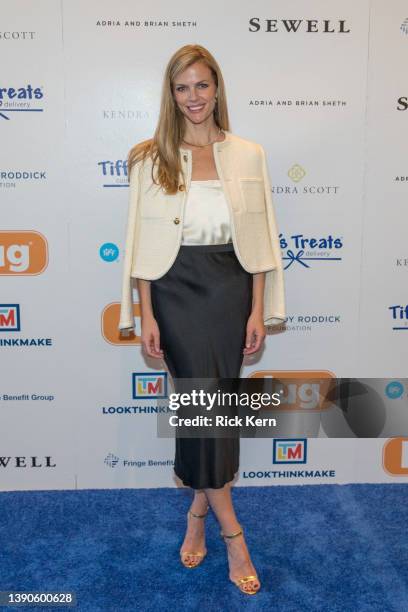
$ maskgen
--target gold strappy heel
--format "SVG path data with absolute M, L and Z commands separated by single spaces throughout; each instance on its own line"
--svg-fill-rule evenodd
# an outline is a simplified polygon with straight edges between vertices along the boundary
M 259 579 L 257 575 L 249 575 L 247 576 L 243 576 L 235 580 L 230 579 L 239 589 L 243 593 L 250 595 L 256 594 L 260 588 L 260 583 Z M 231 539 L 244 534 L 242 528 L 237 532 L 229 535 L 225 535 L 221 530 L 221 537 L 224 538 Z M 240 587 L 250 582 L 258 582 L 259 586 L 257 589 L 252 588 L 251 590 L 246 590 Z
M 207 553 L 206 549 L 204 552 L 180 551 L 180 555 L 182 564 L 187 568 L 192 568 L 196 567 L 201 564 L 203 560 Z M 200 515 L 196 514 L 189 510 L 187 514 L 187 520 L 189 515 L 198 518 L 203 519 L 207 514 L 209 509 L 208 505 L 205 514 Z M 200 559 L 196 561 L 186 561 L 185 558 L 187 556 L 193 556 L 200 557 Z

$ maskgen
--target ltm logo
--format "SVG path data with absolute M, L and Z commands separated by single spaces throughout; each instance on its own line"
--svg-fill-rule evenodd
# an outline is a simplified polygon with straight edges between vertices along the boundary
M 21 331 L 20 316 L 20 308 L 19 304 L 0 304 L 0 332 L 5 331 L 9 332 L 12 331 Z
M 307 438 L 303 439 L 273 439 L 273 464 L 292 464 L 306 463 L 307 457 Z
M 167 372 L 154 372 L 149 374 L 143 373 L 133 373 L 132 377 L 133 387 L 133 391 L 132 395 L 133 399 L 144 399 L 167 398 Z

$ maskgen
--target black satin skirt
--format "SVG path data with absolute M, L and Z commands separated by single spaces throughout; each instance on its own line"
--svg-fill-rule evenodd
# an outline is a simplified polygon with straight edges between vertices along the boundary
M 151 282 L 152 309 L 160 331 L 160 345 L 163 351 L 164 360 L 173 379 L 182 378 L 239 378 L 242 365 L 247 321 L 251 311 L 253 276 L 240 265 L 232 243 L 218 245 L 181 245 L 175 261 L 167 273 L 160 278 Z M 232 480 L 239 467 L 239 436 L 225 438 L 217 437 L 180 437 L 176 435 L 174 472 L 184 484 L 195 489 L 220 488 Z

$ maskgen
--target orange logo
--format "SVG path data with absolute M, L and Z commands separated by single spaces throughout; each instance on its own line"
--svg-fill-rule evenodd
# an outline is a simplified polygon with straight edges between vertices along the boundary
M 106 306 L 102 313 L 101 330 L 102 335 L 107 342 L 117 345 L 141 345 L 141 318 L 140 303 L 134 303 L 133 308 L 133 312 L 135 319 L 135 333 L 132 332 L 129 336 L 121 336 L 119 333 L 118 327 L 120 316 L 120 303 L 115 302 Z
M 383 467 L 385 472 L 392 476 L 401 476 L 408 475 L 408 438 L 396 437 L 397 438 L 392 438 L 386 441 L 383 447 Z
M 304 371 L 281 371 L 260 370 L 251 373 L 247 378 L 257 378 L 272 379 L 273 392 L 280 394 L 281 402 L 279 406 L 265 406 L 263 410 L 284 411 L 321 412 L 331 407 L 336 398 L 336 377 L 331 371 L 312 371 L 308 370 Z M 277 378 L 276 383 L 273 383 L 273 378 Z
M 48 247 L 46 238 L 40 233 L 36 231 L 25 230 L 15 231 L 0 231 L 0 275 L 35 275 L 40 274 L 44 271 L 48 264 Z

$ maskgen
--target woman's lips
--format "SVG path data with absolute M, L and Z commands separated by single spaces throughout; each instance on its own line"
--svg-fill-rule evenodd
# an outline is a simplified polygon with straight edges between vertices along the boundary
M 201 111 L 205 106 L 204 103 L 203 105 L 189 106 L 187 106 L 188 110 L 193 113 L 197 113 Z

